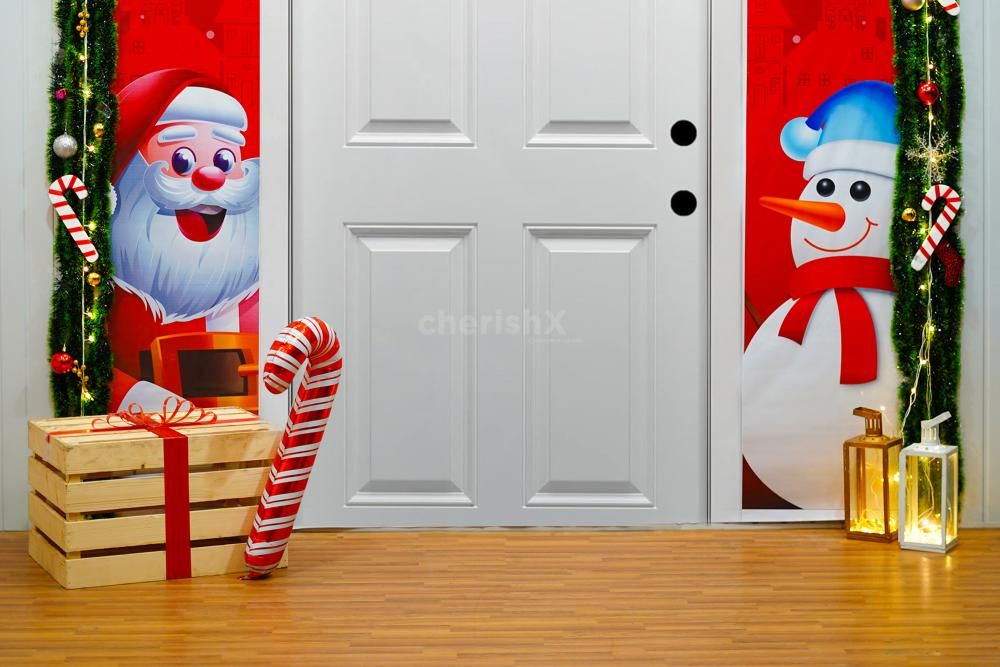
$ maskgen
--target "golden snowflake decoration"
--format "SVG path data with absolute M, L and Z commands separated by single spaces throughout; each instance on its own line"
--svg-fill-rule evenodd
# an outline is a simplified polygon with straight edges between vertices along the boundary
M 918 138 L 916 147 L 907 150 L 906 155 L 908 159 L 921 161 L 926 163 L 926 170 L 931 182 L 936 184 L 944 178 L 944 168 L 948 162 L 956 156 L 958 151 L 948 144 L 948 136 L 947 132 L 943 132 L 935 139 L 929 140 L 924 135 Z

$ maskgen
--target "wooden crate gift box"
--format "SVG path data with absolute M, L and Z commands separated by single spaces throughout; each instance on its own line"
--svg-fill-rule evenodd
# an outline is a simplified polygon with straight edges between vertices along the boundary
M 171 423 L 167 429 L 124 424 L 119 418 L 74 417 L 29 422 L 29 516 L 30 520 L 29 551 L 32 558 L 65 588 L 79 588 L 245 571 L 244 549 L 279 441 L 280 432 L 241 408 L 215 408 L 215 423 Z

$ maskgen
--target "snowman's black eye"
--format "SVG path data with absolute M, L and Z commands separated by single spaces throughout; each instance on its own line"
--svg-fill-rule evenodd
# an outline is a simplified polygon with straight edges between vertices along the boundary
M 834 183 L 831 179 L 824 178 L 819 181 L 816 186 L 816 189 L 819 194 L 824 197 L 829 197 L 833 195 L 836 188 Z
M 856 181 L 851 187 L 851 195 L 853 199 L 859 202 L 867 201 L 871 194 L 871 187 L 866 181 Z

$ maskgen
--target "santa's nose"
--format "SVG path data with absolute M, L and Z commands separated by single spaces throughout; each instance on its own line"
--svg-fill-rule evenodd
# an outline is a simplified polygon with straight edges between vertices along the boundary
M 764 207 L 831 232 L 836 232 L 842 228 L 846 219 L 846 213 L 841 205 L 831 202 L 816 202 L 770 197 L 761 197 L 760 202 Z
M 203 191 L 214 191 L 219 189 L 225 183 L 226 177 L 223 171 L 213 165 L 206 167 L 201 167 L 195 170 L 192 176 L 192 181 L 195 187 Z

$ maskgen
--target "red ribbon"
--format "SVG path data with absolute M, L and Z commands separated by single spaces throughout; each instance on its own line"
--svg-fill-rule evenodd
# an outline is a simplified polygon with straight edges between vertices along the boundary
M 167 579 L 191 578 L 190 507 L 188 451 L 188 437 L 175 430 L 174 426 L 212 425 L 219 419 L 215 413 L 195 406 L 190 402 L 176 397 L 169 397 L 164 400 L 162 412 L 144 412 L 138 404 L 132 403 L 123 411 L 92 420 L 90 429 L 50 432 L 47 437 L 71 434 L 145 429 L 163 439 L 164 463 L 165 531 L 166 572 Z M 253 418 L 232 421 L 257 421 Z
M 889 260 L 869 257 L 835 257 L 811 261 L 796 269 L 791 276 L 789 289 L 790 295 L 796 301 L 782 323 L 778 334 L 801 345 L 814 310 L 820 299 L 828 291 L 834 289 L 839 313 L 841 337 L 841 384 L 864 384 L 877 379 L 878 353 L 875 326 L 870 312 L 858 289 L 869 289 L 896 292 L 891 276 Z
M 191 402 L 174 397 L 168 397 L 164 400 L 162 412 L 144 412 L 138 404 L 132 403 L 123 411 L 93 420 L 91 425 L 96 428 L 102 421 L 116 431 L 136 427 L 145 428 L 162 439 L 164 456 L 165 538 L 166 579 L 191 578 L 190 500 L 189 483 L 188 437 L 172 427 L 214 424 L 218 418 L 215 413 L 194 406 Z M 113 421 L 116 417 L 123 423 L 117 424 Z

